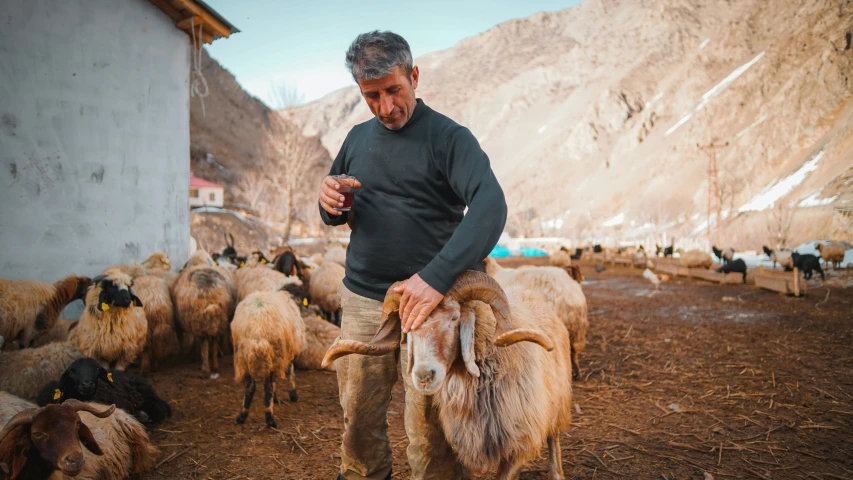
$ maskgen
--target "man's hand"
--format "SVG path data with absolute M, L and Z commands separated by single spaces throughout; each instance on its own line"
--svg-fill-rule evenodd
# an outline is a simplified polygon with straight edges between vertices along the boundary
M 416 274 L 394 289 L 395 292 L 402 294 L 399 311 L 402 324 L 402 330 L 404 334 L 417 329 L 426 319 L 443 299 L 445 297 L 430 286 L 419 277 L 420 276 Z
M 340 216 L 343 212 L 334 209 L 343 207 L 344 196 L 338 192 L 339 188 L 338 180 L 330 176 L 326 176 L 323 181 L 320 187 L 319 203 L 323 209 L 331 215 L 336 216 Z M 354 179 L 347 180 L 352 188 L 360 188 L 362 185 L 358 180 Z

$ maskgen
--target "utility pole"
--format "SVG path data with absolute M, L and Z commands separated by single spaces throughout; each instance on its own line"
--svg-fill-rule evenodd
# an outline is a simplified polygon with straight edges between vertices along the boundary
M 697 147 L 704 151 L 709 156 L 708 175 L 708 241 L 713 244 L 712 240 L 711 223 L 712 212 L 716 212 L 716 244 L 719 248 L 723 248 L 722 241 L 722 226 L 721 207 L 718 178 L 718 172 L 716 158 L 716 150 L 726 148 L 729 144 L 728 140 L 725 144 L 711 144 L 703 146 L 697 143 Z

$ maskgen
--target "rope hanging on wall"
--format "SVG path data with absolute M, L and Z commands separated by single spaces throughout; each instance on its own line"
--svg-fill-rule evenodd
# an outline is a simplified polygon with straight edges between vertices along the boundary
M 203 53 L 203 49 L 201 45 L 202 33 L 202 23 L 198 27 L 198 36 L 196 34 L 194 17 L 191 21 L 191 28 L 193 44 L 194 49 L 191 53 L 191 61 L 192 65 L 191 74 L 193 78 L 191 84 L 191 96 L 195 96 L 199 97 L 201 104 L 203 117 L 205 115 L 204 99 L 209 93 L 209 89 L 205 78 L 201 69 L 201 62 Z

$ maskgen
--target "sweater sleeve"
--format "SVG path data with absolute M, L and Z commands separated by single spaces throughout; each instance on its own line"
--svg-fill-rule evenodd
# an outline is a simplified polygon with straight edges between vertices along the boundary
M 441 251 L 419 272 L 419 276 L 428 284 L 442 294 L 446 293 L 461 273 L 476 263 L 485 259 L 497 243 L 506 223 L 507 209 L 504 193 L 491 168 L 489 159 L 469 129 L 462 127 L 456 127 L 449 133 L 447 141 L 445 170 L 449 183 L 456 194 L 466 203 L 468 210 L 463 219 Z
M 321 219 L 325 225 L 334 226 L 338 226 L 346 224 L 349 213 L 348 211 L 336 216 L 331 215 L 323 209 L 318 200 L 318 206 Z M 337 175 L 345 173 L 345 162 L 347 147 L 346 138 L 327 175 Z

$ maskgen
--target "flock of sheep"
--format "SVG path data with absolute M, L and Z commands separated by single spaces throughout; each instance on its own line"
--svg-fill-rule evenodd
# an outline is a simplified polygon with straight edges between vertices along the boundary
M 240 257 L 226 237 L 227 248 L 221 253 L 194 252 L 179 272 L 173 272 L 167 255 L 157 252 L 141 263 L 112 266 L 93 278 L 71 276 L 52 285 L 39 282 L 0 280 L 0 342 L 6 342 L 0 358 L 0 478 L 47 478 L 55 473 L 82 478 L 123 478 L 151 469 L 159 453 L 146 431 L 172 414 L 169 404 L 158 396 L 146 375 L 177 355 L 200 356 L 202 378 L 218 378 L 220 356 L 233 353 L 235 380 L 245 389 L 236 422 L 245 423 L 258 381 L 263 383 L 266 425 L 277 428 L 273 410 L 277 381 L 286 381 L 290 401 L 297 401 L 294 368 L 335 370 L 334 359 L 347 354 L 389 352 L 400 346 L 399 296 L 386 298 L 386 337 L 374 339 L 381 348 L 339 340 L 341 312 L 336 288 L 344 276 L 345 249 L 333 246 L 323 254 L 300 259 L 289 246 L 276 250 L 272 262 L 259 252 Z M 466 272 L 423 327 L 405 336 L 409 347 L 409 371 L 418 387 L 436 395 L 447 435 L 465 465 L 473 472 L 498 468 L 510 474 L 537 455 L 542 442 L 549 442 L 553 474 L 562 476 L 559 435 L 571 422 L 571 382 L 578 377 L 578 356 L 584 347 L 588 327 L 586 299 L 579 284 L 582 277 L 578 268 L 557 258 L 554 266 L 508 269 L 487 258 L 487 273 Z M 65 305 L 77 299 L 84 300 L 84 311 L 78 321 L 58 319 Z M 445 323 L 459 321 L 452 338 L 437 337 Z M 413 346 L 450 341 L 455 347 L 448 350 Z M 466 367 L 462 373 L 451 367 L 459 356 Z M 445 358 L 426 358 L 438 350 L 446 353 Z M 138 365 L 139 375 L 125 371 L 131 365 Z M 460 422 L 470 424 L 470 428 L 450 428 Z M 435 374 L 443 364 L 442 382 Z
M 31 281 L 0 280 L 0 474 L 3 478 L 48 478 L 57 473 L 82 478 L 125 478 L 151 468 L 159 452 L 148 438 L 147 429 L 171 415 L 171 406 L 156 394 L 147 374 L 177 355 L 200 355 L 203 378 L 219 377 L 219 357 L 233 352 L 235 380 L 245 386 L 245 395 L 236 422 L 245 422 L 257 381 L 264 383 L 267 426 L 276 427 L 272 409 L 276 380 L 288 379 L 290 401 L 296 401 L 294 368 L 319 369 L 324 354 L 339 335 L 340 308 L 335 292 L 344 275 L 345 250 L 335 246 L 324 254 L 300 260 L 289 247 L 280 248 L 271 262 L 260 251 L 241 258 L 234 249 L 233 242 L 215 260 L 205 251 L 195 251 L 179 272 L 173 272 L 168 257 L 160 251 L 141 263 L 112 266 L 93 278 L 72 275 L 53 284 Z M 63 307 L 80 298 L 85 304 L 79 320 L 59 320 Z M 139 375 L 125 371 L 131 364 L 139 366 Z

